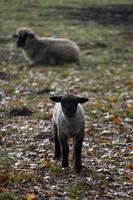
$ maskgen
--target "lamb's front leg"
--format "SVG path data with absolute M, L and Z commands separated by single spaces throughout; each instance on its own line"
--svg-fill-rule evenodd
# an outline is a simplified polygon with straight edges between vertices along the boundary
M 69 150 L 67 138 L 66 136 L 60 134 L 59 137 L 61 149 L 61 153 L 62 163 L 62 167 L 68 167 L 68 160 Z

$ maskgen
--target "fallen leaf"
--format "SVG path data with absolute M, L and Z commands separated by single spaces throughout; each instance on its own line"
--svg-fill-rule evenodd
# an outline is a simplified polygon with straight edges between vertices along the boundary
M 7 191 L 7 189 L 2 187 L 0 187 L 0 193 Z
M 132 178 L 128 180 L 131 181 L 129 182 L 133 183 L 133 178 Z
M 88 149 L 87 149 L 86 153 L 88 156 L 92 156 L 93 154 L 94 149 L 92 148 Z
M 47 198 L 55 196 L 55 192 L 50 190 L 48 191 L 46 191 L 45 196 Z
M 129 146 L 128 148 L 132 150 L 133 150 L 133 146 Z
M 50 32 L 43 32 L 43 35 L 46 37 L 51 37 L 52 35 L 52 33 Z
M 28 193 L 25 199 L 26 200 L 37 200 L 36 195 L 33 193 Z
M 49 168 L 50 167 L 50 163 L 47 159 L 45 162 L 44 160 L 43 167 L 45 168 Z
M 9 176 L 11 175 L 7 173 L 5 174 L 1 176 L 0 175 L 0 180 L 1 182 L 5 182 L 9 181 L 11 176 Z
M 133 164 L 132 163 L 128 163 L 130 164 L 127 164 L 126 168 L 133 169 Z
M 122 200 L 120 198 L 116 197 L 115 196 L 114 200 Z
M 126 63 L 122 64 L 122 67 L 127 68 L 128 66 L 128 64 L 124 64 Z
M 119 125 L 121 122 L 120 118 L 117 116 L 116 115 L 113 119 L 113 122 L 117 125 Z

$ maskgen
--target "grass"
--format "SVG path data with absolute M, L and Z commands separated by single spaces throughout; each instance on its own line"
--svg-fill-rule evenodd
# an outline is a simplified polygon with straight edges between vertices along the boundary
M 133 111 L 132 92 L 133 84 L 132 73 L 133 53 L 132 36 L 133 30 L 128 10 L 132 8 L 133 4 L 131 0 L 124 0 L 110 1 L 104 0 L 100 1 L 84 0 L 60 0 L 56 1 L 50 0 L 46 2 L 39 0 L 30 2 L 25 0 L 17 1 L 19 0 L 5 1 L 1 0 L 0 5 L 1 20 L 0 21 L 1 32 L 0 41 L 0 115 L 0 129 L 1 133 L 0 140 L 1 155 L 0 162 L 0 200 L 15 200 L 24 199 L 29 200 L 28 194 L 35 194 L 37 199 L 40 200 L 42 196 L 48 198 L 55 196 L 67 197 L 71 199 L 82 199 L 86 197 L 90 199 L 120 199 L 125 200 L 130 199 L 131 194 L 132 172 L 132 166 L 131 162 L 132 154 L 132 129 Z M 51 132 L 51 118 L 53 110 L 53 104 L 49 99 L 49 95 L 58 94 L 62 94 L 65 92 L 70 92 L 81 96 L 85 96 L 90 100 L 84 106 L 86 118 L 86 128 L 85 143 L 83 146 L 83 165 L 85 165 L 81 174 L 76 175 L 73 168 L 72 147 L 70 142 L 70 155 L 69 160 L 70 166 L 68 170 L 61 169 L 60 163 L 53 160 L 54 145 L 52 140 L 44 139 L 36 139 L 39 135 Z M 46 35 L 53 35 L 57 37 L 66 37 L 71 39 L 78 43 L 81 49 L 81 70 L 74 64 L 62 66 L 54 66 L 29 68 L 28 63 L 20 50 L 16 49 L 15 42 L 11 37 L 18 27 L 26 26 L 30 27 L 41 36 Z M 20 109 L 24 107 L 34 112 L 29 116 L 10 116 L 9 112 L 14 108 Z
M 3 200 L 20 200 L 20 198 L 16 196 L 13 192 L 4 192 L 0 194 L 0 198 Z

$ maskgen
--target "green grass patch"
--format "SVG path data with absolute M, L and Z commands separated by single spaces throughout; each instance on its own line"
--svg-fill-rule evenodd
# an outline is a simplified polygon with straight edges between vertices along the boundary
M 21 200 L 21 198 L 17 196 L 12 192 L 4 192 L 0 193 L 0 199 L 3 200 Z

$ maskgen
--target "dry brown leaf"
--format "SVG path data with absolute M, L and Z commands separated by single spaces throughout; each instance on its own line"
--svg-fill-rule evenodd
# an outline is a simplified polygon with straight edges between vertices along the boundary
M 7 189 L 2 187 L 0 187 L 0 193 L 7 191 Z
M 97 88 L 98 87 L 95 86 L 91 87 L 91 91 L 94 92 L 98 91 L 97 90 Z
M 45 196 L 47 198 L 55 196 L 55 192 L 50 190 L 48 191 L 46 191 Z
M 36 195 L 33 193 L 28 193 L 25 199 L 26 200 L 37 200 Z
M 94 149 L 92 148 L 88 149 L 87 149 L 86 153 L 88 156 L 92 156 L 93 154 Z
M 120 198 L 116 197 L 115 196 L 114 200 L 122 200 Z
M 119 125 L 121 122 L 120 118 L 117 116 L 116 115 L 113 119 L 113 122 L 117 125 Z
M 126 168 L 133 169 L 133 164 L 132 163 L 128 163 L 130 164 L 127 164 Z
M 132 150 L 133 150 L 133 146 L 129 146 L 128 148 Z
M 52 35 L 52 33 L 50 32 L 43 32 L 44 37 L 51 37 Z
M 45 162 L 44 160 L 43 167 L 45 168 L 49 168 L 50 167 L 50 163 L 47 159 Z
M 5 174 L 1 176 L 0 175 L 0 180 L 1 182 L 5 182 L 9 181 L 11 177 L 10 174 L 7 173 Z
M 133 182 L 133 178 L 130 178 L 129 180 L 132 184 Z

